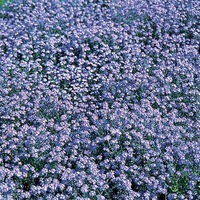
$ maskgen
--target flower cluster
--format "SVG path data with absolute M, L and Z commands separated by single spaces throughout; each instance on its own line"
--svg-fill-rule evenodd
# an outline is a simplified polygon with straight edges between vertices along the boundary
M 128 200 L 170 200 L 183 199 L 193 200 L 198 199 L 200 192 L 200 155 L 199 138 L 200 134 L 199 113 L 200 78 L 199 41 L 199 0 L 181 0 L 62 0 L 15 0 L 0 10 L 0 195 L 0 199 L 7 199 L 66 200 L 70 199 L 83 200 L 109 200 L 113 199 Z

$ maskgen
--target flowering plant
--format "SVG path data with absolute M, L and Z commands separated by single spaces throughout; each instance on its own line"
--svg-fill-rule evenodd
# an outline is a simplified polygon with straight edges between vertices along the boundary
M 121 199 L 126 200 L 198 199 L 200 195 L 199 144 L 199 90 L 200 86 L 199 71 L 199 32 L 198 28 L 199 14 L 199 1 L 149 0 L 40 0 L 14 0 L 0 10 L 0 195 L 0 199 L 38 199 L 63 200 L 67 199 L 86 200 L 92 199 L 97 200 Z

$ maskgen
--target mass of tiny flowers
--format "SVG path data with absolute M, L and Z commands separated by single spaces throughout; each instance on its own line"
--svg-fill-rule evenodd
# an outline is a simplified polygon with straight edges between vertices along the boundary
M 199 30 L 200 12 L 200 0 L 12 0 L 1 6 L 0 13 L 0 200 L 188 200 L 198 200 L 200 196 L 200 59 L 200 34 Z

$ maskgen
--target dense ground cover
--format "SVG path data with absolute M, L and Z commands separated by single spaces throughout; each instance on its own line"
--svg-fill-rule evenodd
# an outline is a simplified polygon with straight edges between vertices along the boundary
M 63 200 L 67 199 L 82 200 L 110 200 L 114 199 L 123 200 L 131 200 L 198 199 L 200 193 L 199 100 L 200 81 L 199 76 L 199 31 L 198 26 L 200 15 L 200 4 L 198 0 L 184 0 L 180 1 L 168 0 L 71 0 L 66 1 L 54 0 L 16 0 L 0 11 L 0 199 L 38 199 Z

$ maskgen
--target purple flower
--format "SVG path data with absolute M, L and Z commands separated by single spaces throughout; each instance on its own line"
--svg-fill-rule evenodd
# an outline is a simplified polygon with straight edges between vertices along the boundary
M 199 72 L 198 8 L 198 1 L 136 1 L 84 0 L 80 1 L 42 0 L 10 1 L 7 7 L 0 8 L 0 164 L 0 198 L 7 199 L 89 199 L 93 198 L 102 199 L 191 199 L 198 199 L 199 149 L 198 96 Z

